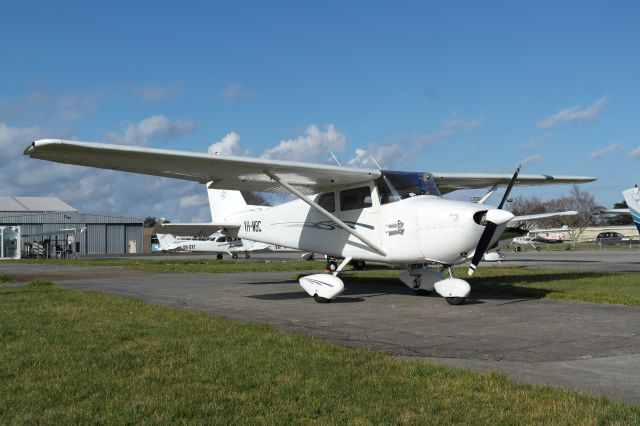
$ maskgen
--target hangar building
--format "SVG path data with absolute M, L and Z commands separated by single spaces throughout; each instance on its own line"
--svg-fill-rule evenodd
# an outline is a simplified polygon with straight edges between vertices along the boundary
M 74 208 L 57 198 L 53 197 L 30 197 L 0 196 L 0 226 L 19 226 L 22 237 L 23 251 L 26 244 L 40 243 L 48 239 L 54 244 L 64 245 L 69 243 L 68 234 L 56 232 L 65 229 L 78 229 L 76 245 L 78 254 L 108 254 L 143 253 L 143 220 L 139 218 L 134 218 L 80 213 Z

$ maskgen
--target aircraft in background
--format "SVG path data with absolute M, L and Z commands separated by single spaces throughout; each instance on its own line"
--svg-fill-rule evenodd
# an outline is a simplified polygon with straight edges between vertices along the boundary
M 564 243 L 565 236 L 561 233 L 558 233 L 554 236 L 550 236 L 540 235 L 542 231 L 533 231 L 524 236 L 514 238 L 512 242 L 515 246 L 514 251 L 518 251 L 522 250 L 521 246 L 530 246 L 534 248 L 538 251 L 540 251 L 540 245 L 545 244 L 560 244 Z
M 594 177 L 537 175 L 504 174 L 407 172 L 376 169 L 338 167 L 328 165 L 209 154 L 54 139 L 34 141 L 25 151 L 25 155 L 44 160 L 211 183 L 208 188 L 238 190 L 288 192 L 296 196 L 296 200 L 265 209 L 232 211 L 208 224 L 194 224 L 222 231 L 227 235 L 344 258 L 333 274 L 316 274 L 303 277 L 298 281 L 304 290 L 318 302 L 327 302 L 344 292 L 344 284 L 338 276 L 346 264 L 355 259 L 405 265 L 407 269 L 399 278 L 414 290 L 435 291 L 453 305 L 463 304 L 470 291 L 469 282 L 453 277 L 451 266 L 470 261 L 468 276 L 473 274 L 488 248 L 497 242 L 509 222 L 526 219 L 517 218 L 503 207 L 514 185 L 541 185 L 591 182 Z M 442 194 L 461 189 L 490 188 L 487 196 L 503 185 L 507 189 L 497 207 L 472 202 L 444 199 Z M 438 270 L 424 265 L 431 265 L 448 272 L 447 278 Z
M 633 222 L 640 233 L 640 190 L 636 184 L 634 187 L 623 191 L 622 192 L 624 199 L 627 204 L 628 208 L 616 209 L 611 209 L 602 211 L 601 213 L 608 214 L 630 214 L 632 218 Z
M 163 251 L 177 251 L 217 253 L 217 258 L 222 259 L 225 253 L 231 256 L 234 260 L 238 260 L 239 254 L 244 253 L 244 258 L 249 259 L 253 251 L 260 251 L 269 250 L 270 245 L 242 239 L 228 237 L 218 231 L 205 239 L 177 239 L 173 234 L 164 234 L 158 233 L 157 236 L 160 246 Z

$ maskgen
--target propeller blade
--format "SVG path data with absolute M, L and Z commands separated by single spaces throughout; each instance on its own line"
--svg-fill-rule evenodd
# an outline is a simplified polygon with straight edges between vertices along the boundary
M 521 165 L 518 165 L 518 166 L 507 188 L 499 205 L 498 204 L 498 209 L 502 209 L 504 205 L 507 200 L 510 193 L 515 182 L 520 171 Z
M 493 237 L 494 233 L 498 226 L 492 222 L 487 222 L 485 229 L 482 234 L 473 256 L 472 260 L 469 267 L 468 274 L 470 276 L 472 276 L 481 260 L 489 245 Z

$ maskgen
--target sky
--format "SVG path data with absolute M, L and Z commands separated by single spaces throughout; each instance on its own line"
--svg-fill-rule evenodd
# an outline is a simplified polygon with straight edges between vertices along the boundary
M 190 2 L 139 1 L 135 2 L 27 1 L 0 1 L 0 195 L 57 196 L 83 212 L 142 217 L 166 217 L 176 221 L 204 221 L 210 218 L 205 189 L 196 183 L 50 163 L 26 158 L 21 152 L 36 138 L 63 138 L 202 152 L 328 163 L 333 153 L 343 165 L 371 167 L 370 154 L 385 168 L 414 171 L 511 173 L 521 163 L 522 173 L 596 176 L 597 182 L 581 186 L 606 208 L 623 199 L 620 192 L 640 181 L 637 171 L 640 164 L 640 1 L 437 2 L 280 1 Z M 568 194 L 570 187 L 515 188 L 511 196 L 536 196 L 546 199 Z M 472 193 L 451 195 L 466 200 Z

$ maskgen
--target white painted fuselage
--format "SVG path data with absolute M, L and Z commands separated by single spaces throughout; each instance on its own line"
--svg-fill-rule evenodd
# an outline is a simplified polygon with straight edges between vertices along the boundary
M 463 263 L 474 250 L 485 227 L 474 220 L 474 214 L 489 210 L 489 206 L 468 202 L 449 200 L 436 196 L 420 195 L 381 205 L 374 193 L 372 206 L 362 209 L 334 212 L 337 218 L 345 222 L 384 250 L 385 255 L 378 253 L 356 237 L 346 232 L 325 216 L 301 200 L 296 200 L 264 210 L 235 214 L 226 220 L 241 224 L 238 237 L 271 244 L 277 244 L 306 251 L 317 252 L 339 257 L 352 257 L 358 259 L 399 264 L 434 263 L 449 265 Z M 496 232 L 496 241 L 504 227 Z

